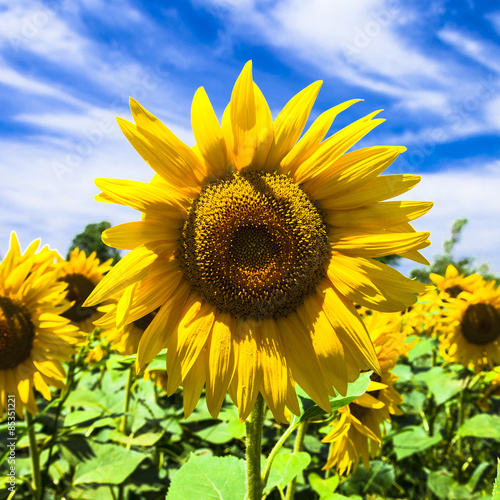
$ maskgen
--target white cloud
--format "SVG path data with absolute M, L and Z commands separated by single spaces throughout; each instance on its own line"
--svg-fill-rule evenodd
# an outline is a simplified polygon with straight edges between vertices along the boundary
M 467 256 L 474 256 L 478 265 L 484 262 L 488 263 L 493 273 L 500 274 L 500 233 L 497 228 L 500 217 L 500 206 L 498 202 L 498 194 L 500 190 L 500 162 L 487 165 L 472 165 L 467 169 L 451 169 L 443 172 L 423 174 L 421 182 L 408 193 L 399 198 L 434 201 L 435 205 L 427 214 L 413 223 L 414 227 L 420 231 L 430 231 L 432 245 L 422 252 L 431 262 L 434 255 L 443 253 L 443 242 L 449 238 L 452 224 L 457 218 L 468 218 L 468 223 L 463 232 L 462 240 L 455 248 L 454 255 L 457 259 Z M 401 265 L 402 273 L 419 266 L 408 261 Z

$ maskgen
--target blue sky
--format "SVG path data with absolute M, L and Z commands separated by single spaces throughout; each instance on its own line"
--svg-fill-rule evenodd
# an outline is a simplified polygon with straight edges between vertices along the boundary
M 247 60 L 253 59 L 254 78 L 266 97 L 274 116 L 296 92 L 318 79 L 324 82 L 310 118 L 342 101 L 355 98 L 365 99 L 338 117 L 333 128 L 338 128 L 380 107 L 387 121 L 375 130 L 359 145 L 389 144 L 406 146 L 408 150 L 390 169 L 389 173 L 421 173 L 422 182 L 403 198 L 435 201 L 435 207 L 414 225 L 420 230 L 430 230 L 433 245 L 424 252 L 429 259 L 440 252 L 454 220 L 462 216 L 470 219 L 456 256 L 475 255 L 479 264 L 487 261 L 494 272 L 500 273 L 500 24 L 500 9 L 494 10 L 496 2 L 466 0 L 438 1 L 366 0 L 355 2 L 323 0 L 174 0 L 136 2 L 127 0 L 0 0 L 0 173 L 0 256 L 7 251 L 10 232 L 15 229 L 24 248 L 36 237 L 65 254 L 72 239 L 87 223 L 109 220 L 113 225 L 138 218 L 134 210 L 93 201 L 98 191 L 93 182 L 94 177 L 113 177 L 147 181 L 153 173 L 134 151 L 116 126 L 115 116 L 129 117 L 127 98 L 132 95 L 190 145 L 194 144 L 190 123 L 190 102 L 197 87 L 204 86 L 220 118 L 235 80 Z M 405 272 L 414 266 L 409 263 L 401 268 Z

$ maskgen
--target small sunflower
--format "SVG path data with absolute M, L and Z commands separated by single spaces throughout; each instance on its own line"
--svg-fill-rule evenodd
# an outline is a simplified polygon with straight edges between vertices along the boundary
M 400 315 L 375 312 L 365 320 L 376 350 L 382 373 L 381 376 L 373 372 L 368 390 L 353 402 L 339 410 L 339 416 L 334 425 L 334 429 L 324 438 L 322 442 L 332 443 L 328 459 L 323 469 L 335 467 L 340 475 L 355 470 L 361 459 L 365 468 L 369 468 L 370 459 L 375 457 L 381 447 L 382 437 L 385 432 L 385 421 L 391 422 L 390 415 L 398 415 L 402 413 L 399 407 L 403 401 L 402 396 L 394 389 L 393 385 L 397 380 L 397 376 L 391 372 L 400 356 L 405 355 L 417 342 L 405 343 L 406 336 L 401 328 L 402 319 Z
M 435 273 L 430 273 L 429 277 L 433 283 L 437 286 L 440 297 L 445 300 L 449 297 L 456 298 L 462 291 L 472 292 L 483 284 L 483 278 L 476 273 L 466 276 L 463 274 L 459 274 L 457 269 L 452 265 L 448 265 L 445 272 L 445 276 L 441 276 Z
M 440 339 L 440 352 L 445 360 L 460 363 L 466 367 L 470 365 L 473 369 L 480 370 L 493 367 L 500 364 L 500 291 L 496 286 L 495 281 L 490 281 L 475 289 L 473 293 L 461 292 L 457 298 L 449 298 L 443 311 L 443 316 L 440 328 L 441 332 Z
M 36 414 L 38 409 L 33 390 L 37 390 L 48 400 L 52 399 L 49 387 L 64 388 L 65 370 L 61 362 L 70 358 L 80 337 L 78 329 L 62 316 L 72 305 L 65 300 L 66 292 L 66 284 L 57 280 L 59 271 L 55 263 L 56 253 L 45 248 L 37 255 L 38 241 L 31 244 L 26 252 L 22 254 L 16 235 L 12 233 L 9 250 L 4 259 L 0 264 L 0 397 L 1 401 L 0 412 L 7 407 L 7 398 L 10 394 L 16 397 L 16 412 L 21 416 L 25 408 L 32 414 Z
M 293 383 L 297 383 L 323 408 L 330 409 L 328 396 L 346 392 L 348 382 L 357 379 L 360 370 L 379 369 L 376 354 L 364 326 L 352 303 L 386 311 L 402 310 L 412 303 L 425 286 L 409 279 L 373 258 L 394 253 L 424 263 L 428 262 L 417 251 L 429 245 L 427 232 L 416 232 L 409 222 L 430 210 L 431 202 L 383 201 L 410 190 L 421 178 L 414 175 L 380 175 L 405 148 L 383 146 L 347 151 L 382 121 L 372 113 L 324 139 L 335 117 L 358 100 L 347 101 L 321 114 L 306 132 L 302 133 L 322 82 L 313 83 L 290 100 L 273 122 L 265 97 L 253 81 L 250 61 L 239 75 L 220 125 L 203 87 L 195 93 L 191 111 L 193 131 L 197 144 L 190 149 L 154 116 L 131 99 L 131 109 L 135 124 L 118 118 L 119 125 L 129 141 L 156 173 L 150 183 L 109 179 L 95 180 L 102 191 L 97 200 L 131 206 L 141 212 L 141 220 L 116 226 L 103 232 L 103 241 L 112 247 L 131 250 L 103 279 L 85 303 L 92 306 L 134 284 L 133 292 L 117 305 L 128 324 L 159 308 L 157 315 L 142 336 L 138 348 L 138 366 L 143 367 L 162 349 L 167 347 L 168 393 L 172 393 L 182 384 L 186 416 L 192 411 L 205 384 L 208 410 L 216 417 L 227 391 L 239 409 L 241 419 L 246 419 L 260 392 L 277 420 L 285 421 L 285 405 L 295 414 L 299 409 Z
M 82 331 L 86 333 L 91 333 L 94 328 L 93 322 L 99 315 L 96 307 L 81 307 L 85 300 L 107 272 L 111 269 L 112 258 L 102 264 L 96 256 L 96 252 L 92 252 L 88 257 L 83 249 L 82 251 L 77 247 L 71 252 L 68 260 L 62 262 L 62 269 L 58 279 L 68 284 L 67 295 L 67 300 L 73 302 L 72 307 L 62 315 L 67 318 Z

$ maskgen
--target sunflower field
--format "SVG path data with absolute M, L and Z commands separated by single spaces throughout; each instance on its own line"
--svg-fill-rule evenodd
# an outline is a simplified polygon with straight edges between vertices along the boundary
M 358 101 L 353 99 L 325 111 L 303 132 L 322 82 L 311 84 L 292 98 L 274 120 L 262 92 L 254 82 L 249 61 L 237 79 L 220 124 L 203 87 L 194 94 L 191 116 L 196 145 L 190 148 L 136 100 L 130 100 L 134 123 L 119 118 L 120 129 L 153 171 L 150 183 L 118 179 L 96 179 L 99 201 L 129 206 L 138 211 L 137 220 L 105 229 L 101 240 L 114 250 L 109 260 L 102 248 L 73 248 L 65 258 L 35 240 L 25 250 L 12 232 L 9 251 L 0 262 L 0 448 L 1 499 L 124 499 L 323 500 L 361 499 L 500 500 L 500 289 L 486 268 L 474 269 L 472 260 L 453 261 L 452 250 L 466 221 L 457 221 L 443 253 L 432 264 L 419 252 L 430 244 L 429 233 L 416 231 L 410 223 L 433 207 L 430 201 L 386 201 L 403 194 L 419 182 L 419 175 L 380 175 L 405 149 L 394 145 L 350 149 L 382 121 L 375 111 L 326 137 L 335 117 Z M 406 277 L 391 266 L 404 258 L 426 267 Z

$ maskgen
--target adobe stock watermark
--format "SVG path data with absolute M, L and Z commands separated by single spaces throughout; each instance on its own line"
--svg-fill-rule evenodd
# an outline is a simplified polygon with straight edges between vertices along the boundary
M 486 78 L 479 80 L 472 92 L 467 95 L 459 102 L 454 104 L 450 110 L 443 117 L 447 125 L 441 127 L 437 127 L 432 130 L 427 139 L 409 148 L 405 154 L 401 156 L 397 165 L 407 172 L 414 170 L 422 165 L 428 157 L 434 153 L 438 145 L 444 143 L 458 133 L 476 111 L 487 101 L 493 98 L 498 94 L 500 87 L 500 80 L 496 75 L 490 74 Z
M 343 54 L 348 61 L 354 59 L 364 50 L 371 45 L 372 41 L 379 36 L 384 29 L 396 20 L 402 8 L 400 0 L 388 0 L 382 9 L 372 14 L 370 20 L 365 23 L 363 27 L 357 26 L 354 29 L 354 35 L 350 43 L 342 42 L 341 47 Z
M 84 160 L 92 155 L 98 147 L 102 145 L 105 140 L 106 136 L 116 131 L 118 126 L 114 116 L 122 116 L 127 114 L 129 110 L 128 101 L 129 96 L 139 101 L 144 99 L 147 95 L 158 87 L 167 77 L 170 74 L 163 69 L 160 64 L 154 68 L 146 67 L 146 71 L 140 82 L 130 89 L 129 95 L 123 95 L 112 103 L 111 107 L 113 117 L 108 119 L 103 119 L 96 123 L 95 127 L 89 128 L 83 132 L 83 137 L 73 145 L 67 153 L 62 161 L 52 161 L 51 166 L 52 170 L 59 183 L 62 183 L 64 176 L 72 172 L 81 165 Z
M 9 32 L 8 37 L 12 48 L 16 51 L 35 39 L 43 29 L 49 29 L 49 24 L 56 16 L 59 11 L 69 4 L 69 0 L 51 0 L 40 5 L 35 9 L 26 14 L 21 20 L 20 25 L 17 32 Z

